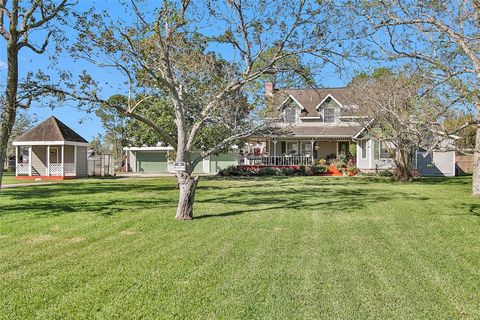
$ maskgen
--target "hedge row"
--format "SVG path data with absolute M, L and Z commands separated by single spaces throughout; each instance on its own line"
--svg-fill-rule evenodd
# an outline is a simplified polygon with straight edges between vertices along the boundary
M 299 176 L 314 175 L 319 174 L 326 173 L 328 169 L 327 166 L 322 166 L 315 165 L 311 166 L 285 167 L 281 168 L 265 167 L 251 167 L 231 166 L 221 170 L 218 173 L 219 176 Z

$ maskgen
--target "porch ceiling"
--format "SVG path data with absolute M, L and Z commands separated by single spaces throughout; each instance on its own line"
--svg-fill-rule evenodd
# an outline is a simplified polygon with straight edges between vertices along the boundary
M 54 146 L 62 145 L 81 146 L 88 146 L 88 143 L 79 142 L 67 141 L 15 141 L 11 144 L 14 146 L 39 146 L 37 145 L 45 146 L 49 146 L 47 145 Z

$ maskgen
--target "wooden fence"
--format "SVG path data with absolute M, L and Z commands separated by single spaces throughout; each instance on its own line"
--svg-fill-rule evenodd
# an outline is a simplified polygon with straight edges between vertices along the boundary
M 472 173 L 473 171 L 474 166 L 473 155 L 457 155 L 456 158 L 456 162 L 458 170 L 458 174 L 467 173 Z

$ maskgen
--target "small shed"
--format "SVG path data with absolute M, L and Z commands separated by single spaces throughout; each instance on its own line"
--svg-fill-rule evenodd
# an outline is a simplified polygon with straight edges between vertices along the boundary
M 15 165 L 17 178 L 24 179 L 34 179 L 61 180 L 87 176 L 87 157 L 88 141 L 83 138 L 72 129 L 56 118 L 52 116 L 19 137 L 13 143 L 16 149 L 16 157 Z

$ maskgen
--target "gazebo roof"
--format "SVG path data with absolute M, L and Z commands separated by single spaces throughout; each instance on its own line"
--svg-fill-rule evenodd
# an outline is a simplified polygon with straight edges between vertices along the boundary
M 22 135 L 14 141 L 14 145 L 18 145 L 24 142 L 37 142 L 39 145 L 41 142 L 50 143 L 55 142 L 65 144 L 65 142 L 70 142 L 84 144 L 88 144 L 88 141 L 82 137 L 72 129 L 56 118 L 52 116 L 33 128 Z

